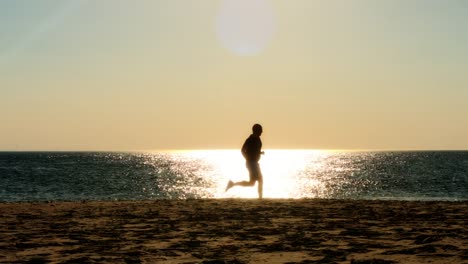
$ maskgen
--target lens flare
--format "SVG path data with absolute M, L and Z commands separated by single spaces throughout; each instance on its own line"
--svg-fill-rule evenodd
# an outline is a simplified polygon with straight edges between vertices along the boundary
M 216 18 L 216 32 L 219 40 L 225 48 L 238 55 L 245 56 L 250 56 L 255 55 L 263 51 L 273 36 L 274 30 L 274 18 L 272 6 L 267 0 L 224 0 L 221 5 Z

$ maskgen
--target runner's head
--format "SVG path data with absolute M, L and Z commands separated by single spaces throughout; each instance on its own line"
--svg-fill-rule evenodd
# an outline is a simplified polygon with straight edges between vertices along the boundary
M 252 131 L 254 135 L 259 136 L 262 134 L 263 130 L 261 125 L 259 124 L 254 124 L 252 128 Z

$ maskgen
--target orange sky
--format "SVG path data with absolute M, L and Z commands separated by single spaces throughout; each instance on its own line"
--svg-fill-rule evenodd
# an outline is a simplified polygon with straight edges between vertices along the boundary
M 20 1 L 0 2 L 0 150 L 129 150 L 238 148 L 249 133 L 252 124 L 259 121 L 264 127 L 263 141 L 266 148 L 337 149 L 468 149 L 468 103 L 468 78 L 465 71 L 468 65 L 468 4 L 462 1 L 311 1 L 225 0 L 187 1 L 183 0 L 113 1 L 46 0 L 27 4 Z

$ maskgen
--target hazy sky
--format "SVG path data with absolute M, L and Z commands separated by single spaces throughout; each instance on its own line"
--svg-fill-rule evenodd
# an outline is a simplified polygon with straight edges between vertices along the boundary
M 239 148 L 250 132 L 251 125 L 259 121 L 264 127 L 264 148 L 373 149 L 468 149 L 468 1 L 460 0 L 383 0 L 379 1 L 249 0 L 137 0 L 40 0 L 0 1 L 0 150 L 117 150 Z

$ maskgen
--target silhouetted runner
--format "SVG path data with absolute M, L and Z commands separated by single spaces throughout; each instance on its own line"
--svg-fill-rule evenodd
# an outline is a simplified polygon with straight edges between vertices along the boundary
M 263 188 L 263 179 L 259 164 L 260 156 L 265 152 L 261 151 L 262 143 L 260 137 L 263 131 L 262 126 L 256 123 L 252 128 L 253 133 L 248 137 L 243 145 L 241 150 L 242 154 L 246 160 L 246 166 L 249 172 L 250 181 L 233 182 L 230 179 L 226 187 L 226 191 L 235 186 L 254 186 L 256 181 L 258 181 L 258 194 L 260 199 L 262 198 Z

